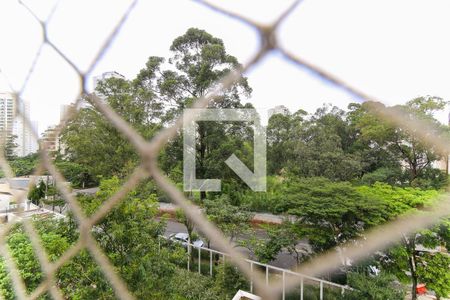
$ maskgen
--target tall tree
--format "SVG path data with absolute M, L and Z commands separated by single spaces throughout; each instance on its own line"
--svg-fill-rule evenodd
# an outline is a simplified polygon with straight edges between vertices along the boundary
M 156 195 L 151 194 L 146 197 L 139 194 L 137 190 L 132 190 L 126 197 L 122 203 L 111 210 L 109 214 L 96 225 L 95 237 L 99 244 L 111 260 L 137 298 L 144 299 L 158 299 L 167 288 L 167 277 L 173 276 L 174 266 L 166 259 L 161 258 L 165 256 L 168 258 L 169 254 L 158 251 L 158 236 L 164 232 L 165 223 L 155 220 L 157 212 Z M 85 196 L 79 197 L 81 204 L 88 215 L 94 213 L 100 205 L 120 189 L 121 181 L 116 177 L 102 181 L 99 190 L 95 196 Z
M 303 123 L 307 112 L 303 110 L 300 110 L 293 114 L 275 114 L 269 118 L 267 129 L 267 148 L 268 170 L 269 174 L 279 174 L 283 171 L 286 171 L 294 156 L 294 146 L 300 132 L 301 132 Z
M 241 66 L 236 58 L 226 52 L 223 41 L 200 29 L 191 28 L 184 34 L 176 38 L 170 47 L 172 54 L 169 59 L 151 56 L 144 67 L 132 81 L 111 78 L 99 83 L 97 91 L 117 113 L 135 128 L 144 138 L 149 139 L 162 127 L 172 124 L 175 118 L 181 115 L 185 108 L 189 108 L 194 100 L 203 96 L 220 85 L 220 79 L 234 69 L 239 70 Z M 67 158 L 71 161 L 87 167 L 90 175 L 108 177 L 115 175 L 123 177 L 137 164 L 138 158 L 133 148 L 103 116 L 93 106 L 82 109 L 64 130 L 62 140 L 67 146 Z M 237 149 L 246 154 L 245 149 L 251 147 L 251 129 L 247 126 L 238 126 L 232 122 L 226 123 L 198 122 L 196 142 L 197 164 L 196 169 L 198 178 L 224 178 L 224 160 Z M 208 107 L 225 108 L 247 108 L 240 101 L 242 97 L 248 97 L 251 91 L 246 78 L 242 76 L 236 83 L 223 90 L 214 98 Z M 161 165 L 166 172 L 174 171 L 179 173 L 183 147 L 180 134 L 167 145 L 161 155 Z M 171 176 L 179 180 L 181 176 Z M 201 198 L 205 198 L 205 193 L 201 193 Z
M 434 146 L 426 143 L 421 139 L 416 130 L 402 128 L 393 124 L 388 120 L 383 120 L 372 112 L 382 109 L 393 110 L 394 112 L 401 111 L 405 116 L 413 121 L 417 119 L 426 121 L 432 126 L 435 135 L 443 132 L 442 127 L 433 115 L 436 111 L 441 110 L 446 106 L 447 102 L 440 98 L 427 96 L 413 99 L 405 104 L 392 107 L 386 107 L 380 103 L 369 102 L 358 105 L 355 104 L 351 106 L 352 112 L 351 111 L 353 125 L 359 132 L 359 136 L 364 143 L 372 148 L 381 149 L 389 154 L 391 159 L 402 163 L 407 171 L 409 185 L 420 184 L 420 179 L 426 175 L 431 173 L 426 171 L 432 168 L 432 163 L 442 157 L 443 153 L 439 152 Z
M 349 183 L 335 183 L 325 179 L 316 178 L 299 181 L 293 180 L 290 184 L 289 193 L 282 196 L 286 198 L 288 204 L 292 207 L 288 212 L 298 217 L 296 222 L 298 234 L 308 239 L 314 251 L 324 251 L 346 242 L 352 242 L 357 238 L 364 234 L 364 230 L 387 220 L 383 213 L 386 205 L 377 199 L 363 198 Z
M 6 142 L 1 146 L 3 146 L 4 150 L 4 154 L 6 159 L 10 161 L 16 158 L 17 156 L 15 152 L 15 151 L 18 146 L 17 142 L 16 144 L 17 135 L 12 135 L 10 134 L 5 137 Z M 2 140 L 2 144 L 3 144 L 3 142 Z
M 9 162 L 13 171 L 16 176 L 21 176 L 32 175 L 36 167 L 37 167 L 39 158 L 37 153 L 33 153 L 23 157 L 18 157 Z
M 439 296 L 447 296 L 449 279 L 447 275 L 450 267 L 450 261 L 446 255 L 442 256 L 438 253 L 433 255 L 426 252 L 434 249 L 439 246 L 448 247 L 450 228 L 448 220 L 444 222 L 431 230 L 424 230 L 420 232 L 404 236 L 402 242 L 396 247 L 389 250 L 388 255 L 390 259 L 385 262 L 385 267 L 394 272 L 402 281 L 411 283 L 411 292 L 413 300 L 417 299 L 416 287 L 419 282 L 423 282 L 436 291 Z M 420 250 L 420 247 L 424 247 L 429 250 Z
M 394 300 L 405 300 L 405 292 L 402 288 L 395 284 L 395 277 L 390 274 L 385 274 L 383 273 L 377 276 L 372 277 L 365 274 L 355 273 L 348 273 L 348 285 L 352 287 L 354 290 L 344 292 L 342 299 L 349 300 L 359 300 L 363 299 L 372 300 L 383 300 L 387 299 Z
M 61 140 L 65 145 L 66 152 L 65 157 L 69 161 L 83 166 L 86 170 L 79 170 L 83 174 L 81 178 L 72 178 L 79 184 L 83 185 L 87 182 L 99 181 L 99 177 L 108 178 L 112 176 L 125 177 L 138 164 L 138 156 L 133 147 L 101 113 L 92 105 L 79 110 L 74 119 L 69 122 L 63 131 Z M 148 112 L 142 104 L 143 100 L 135 95 L 131 82 L 123 79 L 111 78 L 98 83 L 97 91 L 117 113 L 136 129 L 144 138 L 150 138 L 160 126 L 152 122 L 152 114 Z M 147 99 L 149 103 L 152 99 Z
M 225 196 L 223 196 L 213 200 L 207 200 L 204 202 L 205 206 L 205 211 L 207 216 L 210 221 L 214 222 L 219 229 L 228 237 L 230 242 L 234 241 L 239 235 L 244 234 L 249 232 L 250 228 L 250 222 L 252 217 L 251 213 L 245 210 L 245 208 L 231 205 L 229 199 Z
M 348 125 L 345 119 L 345 112 L 339 108 L 326 105 L 318 109 L 308 120 L 302 123 L 302 126 L 297 126 L 295 130 L 290 133 L 293 139 L 294 144 L 293 149 L 293 156 L 289 164 L 289 170 L 298 176 L 307 177 L 321 176 L 333 180 L 350 180 L 360 176 L 362 170 L 361 159 L 358 153 L 352 152 L 353 137 L 350 131 L 351 129 Z
M 27 197 L 31 200 L 33 204 L 38 205 L 39 205 L 41 201 L 46 195 L 46 191 L 47 187 L 45 183 L 41 180 L 40 180 L 38 184 L 35 186 L 33 186 L 29 192 Z
M 432 254 L 428 253 L 424 255 L 423 259 L 425 263 L 420 264 L 417 269 L 418 277 L 422 279 L 426 283 L 428 288 L 434 291 L 438 300 L 450 296 L 450 256 L 445 253 L 436 253 Z
M 200 29 L 190 28 L 185 34 L 176 38 L 170 48 L 172 55 L 168 61 L 172 68 L 167 70 L 161 70 L 164 59 L 156 57 L 150 57 L 146 66 L 138 75 L 135 84 L 141 87 L 145 86 L 158 95 L 168 109 L 165 114 L 165 121 L 172 121 L 174 117 L 180 115 L 183 109 L 191 107 L 192 101 L 205 95 L 220 84 L 219 80 L 234 69 L 239 70 L 241 66 L 235 57 L 227 53 L 223 41 Z M 239 132 L 230 124 L 213 124 L 209 122 L 198 122 L 196 142 L 197 178 L 222 178 L 223 162 L 231 153 L 232 149 L 220 147 L 221 143 L 230 141 L 230 134 L 240 134 L 233 142 L 249 139 L 248 132 Z M 251 91 L 246 78 L 242 76 L 237 82 L 221 92 L 209 105 L 210 108 L 243 108 L 240 97 L 248 97 Z M 206 198 L 206 193 L 201 191 L 201 199 Z

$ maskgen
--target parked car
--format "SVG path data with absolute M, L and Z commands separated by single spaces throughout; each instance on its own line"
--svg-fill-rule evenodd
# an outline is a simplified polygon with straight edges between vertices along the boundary
M 181 243 L 186 248 L 189 240 L 189 236 L 187 233 L 183 233 L 179 232 L 181 233 L 177 233 L 171 234 L 168 239 L 174 242 Z M 196 247 L 204 247 L 205 245 L 204 241 L 200 240 L 202 239 L 198 239 L 193 242 L 190 243 Z

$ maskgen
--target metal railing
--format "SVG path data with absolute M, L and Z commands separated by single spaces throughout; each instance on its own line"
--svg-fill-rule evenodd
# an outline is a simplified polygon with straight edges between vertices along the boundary
M 183 123 L 183 115 L 171 126 L 160 131 L 152 140 L 148 141 L 141 136 L 109 106 L 94 95 L 88 95 L 86 83 L 98 63 L 114 42 L 115 38 L 135 7 L 138 0 L 132 1 L 99 49 L 88 67 L 83 70 L 61 50 L 48 33 L 47 26 L 57 8 L 57 4 L 45 20 L 41 20 L 30 7 L 19 0 L 18 2 L 36 21 L 36 25 L 42 29 L 42 41 L 26 76 L 19 88 L 10 87 L 20 105 L 25 90 L 45 46 L 51 49 L 77 74 L 80 93 L 74 101 L 77 107 L 83 96 L 89 98 L 96 108 L 134 147 L 140 158 L 140 163 L 119 191 L 109 199 L 89 218 L 85 215 L 75 197 L 64 184 L 65 179 L 53 163 L 48 150 L 48 145 L 43 145 L 40 150 L 40 163 L 34 175 L 42 175 L 45 169 L 54 177 L 57 187 L 69 205 L 80 228 L 80 239 L 55 261 L 50 262 L 33 225 L 28 219 L 21 220 L 42 267 L 44 281 L 30 294 L 26 293 L 25 285 L 16 264 L 6 243 L 6 237 L 15 223 L 11 222 L 0 227 L 0 253 L 3 257 L 18 299 L 36 299 L 47 292 L 55 299 L 65 299 L 55 280 L 57 270 L 85 248 L 90 253 L 111 285 L 117 297 L 121 299 L 131 299 L 135 298 L 95 240 L 90 229 L 123 200 L 124 196 L 145 178 L 151 177 L 157 184 L 185 213 L 206 236 L 239 268 L 244 275 L 252 281 L 253 288 L 266 299 L 277 299 L 279 295 L 297 287 L 305 277 L 293 276 L 285 271 L 282 282 L 266 285 L 268 274 L 256 270 L 250 266 L 244 256 L 231 246 L 221 231 L 202 214 L 197 211 L 177 188 L 159 169 L 157 160 L 159 152 L 169 140 L 177 134 Z M 362 101 L 377 100 L 319 66 L 314 64 L 291 52 L 277 41 L 277 30 L 282 22 L 296 9 L 300 1 L 296 1 L 291 5 L 271 23 L 262 24 L 238 13 L 227 10 L 206 1 L 197 1 L 199 5 L 238 21 L 255 30 L 260 38 L 260 46 L 249 61 L 240 69 L 232 71 L 221 80 L 218 88 L 207 95 L 196 100 L 191 108 L 204 108 L 222 89 L 226 89 L 239 80 L 242 74 L 255 67 L 267 54 L 276 52 L 285 60 L 301 68 L 309 70 L 312 74 L 337 86 Z M 367 233 L 358 243 L 345 245 L 347 256 L 354 261 L 360 260 L 400 239 L 404 235 L 432 225 L 450 214 L 450 199 L 446 196 L 429 212 L 418 214 L 412 214 L 379 227 Z M 390 110 L 378 109 L 370 112 L 402 128 L 415 132 L 419 139 L 432 145 L 442 153 L 450 153 L 449 139 L 433 134 L 425 120 L 412 120 L 400 112 Z M 320 255 L 299 267 L 299 272 L 309 276 L 321 274 L 335 269 L 341 264 L 340 257 L 335 253 L 329 252 Z M 58 136 L 69 120 L 75 116 L 76 112 L 69 110 L 56 130 L 54 134 Z M 7 177 L 12 178 L 14 174 L 4 156 L 0 154 L 0 165 Z M 34 133 L 34 138 L 38 140 L 38 133 L 33 130 L 30 120 L 19 110 L 17 116 L 23 118 L 25 125 Z M 26 197 L 25 191 L 14 198 L 18 204 L 22 203 Z M 188 122 L 193 119 L 193 115 L 184 115 Z M 93 47 L 87 43 L 83 47 Z M 36 182 L 31 181 L 30 186 Z
M 270 279 L 280 280 L 282 287 L 281 298 L 285 300 L 287 292 L 286 285 L 286 280 L 288 276 L 299 278 L 300 283 L 299 288 L 299 296 L 301 300 L 304 300 L 304 291 L 305 281 L 309 281 L 309 285 L 313 287 L 316 283 L 319 287 L 319 299 L 324 300 L 324 289 L 327 287 L 340 290 L 341 295 L 345 293 L 343 292 L 353 290 L 351 287 L 342 285 L 319 278 L 306 275 L 301 273 L 252 260 L 246 258 L 245 261 L 250 266 L 251 274 L 249 281 L 250 287 L 249 293 L 255 293 L 254 288 L 253 276 L 256 271 L 255 266 L 259 266 L 264 271 L 265 277 L 265 285 L 270 287 Z M 197 255 L 197 272 L 202 275 L 202 263 L 205 259 L 202 253 L 208 253 L 206 260 L 208 261 L 209 265 L 207 275 L 213 276 L 214 256 L 216 255 L 222 258 L 222 263 L 225 263 L 226 257 L 231 258 L 229 254 L 213 249 L 201 246 L 197 246 L 189 242 L 181 244 L 187 248 L 188 257 Z M 161 239 L 167 242 L 178 244 L 181 242 L 173 241 L 168 237 L 160 235 L 158 240 L 159 250 L 162 246 Z M 190 271 L 195 271 L 193 265 L 191 268 L 191 259 L 187 259 L 186 268 Z M 197 254 L 194 254 L 193 250 L 197 250 Z

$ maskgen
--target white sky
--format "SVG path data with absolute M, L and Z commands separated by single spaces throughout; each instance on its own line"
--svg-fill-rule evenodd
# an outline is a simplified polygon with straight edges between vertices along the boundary
M 449 41 L 450 21 L 450 2 L 446 0 L 417 1 L 411 0 L 383 0 L 373 1 L 351 0 L 304 0 L 283 24 L 279 31 L 280 42 L 293 52 L 331 72 L 388 104 L 403 103 L 417 96 L 431 95 L 450 100 L 450 45 Z M 97 75 L 105 71 L 116 71 L 132 79 L 152 55 L 168 57 L 171 41 L 191 27 L 203 29 L 224 40 L 227 51 L 244 63 L 258 48 L 258 36 L 253 29 L 239 22 L 212 11 L 194 2 L 181 0 L 151 1 L 140 0 L 107 53 L 98 64 L 92 75 Z M 257 108 L 266 109 L 282 104 L 294 111 L 300 108 L 312 112 L 323 103 L 331 103 L 343 108 L 355 99 L 337 88 L 273 54 L 265 59 L 247 75 L 254 91 L 250 100 Z M 80 69 L 86 70 L 103 42 L 129 4 L 129 1 L 88 0 L 61 0 L 48 27 L 48 36 Z M 46 126 L 59 122 L 60 104 L 73 102 L 79 91 L 79 82 L 75 72 L 50 47 L 45 46 L 23 94 L 23 98 L 31 102 L 31 117 L 39 122 L 39 132 L 45 131 Z M 1 0 L 0 5 L 0 70 L 16 90 L 20 88 L 43 37 L 39 24 L 17 1 Z M 228 0 L 215 2 L 261 22 L 271 21 L 289 5 L 291 1 L 250 1 Z M 31 1 L 25 1 L 41 20 L 46 18 L 55 2 L 51 0 Z M 0 92 L 10 89 L 0 75 Z M 439 115 L 440 120 L 446 121 L 447 111 Z

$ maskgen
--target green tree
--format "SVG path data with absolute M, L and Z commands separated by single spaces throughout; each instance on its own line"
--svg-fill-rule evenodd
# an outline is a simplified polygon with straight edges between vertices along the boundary
M 354 127 L 358 132 L 359 137 L 364 144 L 370 145 L 374 148 L 380 148 L 386 151 L 391 158 L 399 162 L 403 162 L 406 167 L 409 185 L 419 185 L 420 181 L 426 174 L 426 170 L 432 168 L 432 162 L 440 159 L 444 155 L 432 146 L 434 145 L 426 144 L 420 137 L 415 130 L 401 128 L 393 124 L 387 120 L 383 120 L 374 113 L 378 110 L 385 109 L 391 110 L 395 113 L 400 111 L 408 118 L 412 121 L 417 119 L 427 121 L 432 127 L 435 134 L 441 134 L 445 131 L 438 121 L 434 118 L 433 114 L 437 111 L 441 110 L 446 106 L 447 102 L 440 98 L 427 96 L 413 99 L 405 104 L 392 107 L 386 107 L 382 104 L 373 102 L 367 102 L 363 104 L 352 104 L 351 120 Z
M 170 261 L 170 255 L 165 251 L 159 252 L 157 239 L 164 231 L 165 224 L 154 219 L 157 213 L 156 195 L 152 195 L 142 199 L 136 191 L 131 191 L 121 204 L 117 206 L 103 219 L 96 225 L 95 236 L 97 241 L 116 267 L 137 298 L 146 299 L 161 297 L 167 289 L 166 283 L 175 270 L 175 266 Z M 116 177 L 101 182 L 99 190 L 95 196 L 84 196 L 79 199 L 88 216 L 94 213 L 103 202 L 120 189 L 121 181 Z
M 158 57 L 150 57 L 145 67 L 138 75 L 133 84 L 141 90 L 151 90 L 143 94 L 151 94 L 159 99 L 161 104 L 168 108 L 166 114 L 161 117 L 163 121 L 170 122 L 186 108 L 190 107 L 194 99 L 204 96 L 217 85 L 219 80 L 233 69 L 239 70 L 241 66 L 235 57 L 227 53 L 223 41 L 200 29 L 190 28 L 185 34 L 176 38 L 170 48 L 172 55 L 168 60 L 172 67 L 166 70 L 160 70 L 165 59 Z M 246 140 L 250 140 L 250 135 L 242 130 L 242 124 L 237 128 L 231 124 L 211 124 L 211 122 L 198 122 L 196 144 L 196 170 L 198 178 L 223 178 L 223 162 L 233 151 L 237 149 L 236 144 L 242 146 Z M 239 99 L 244 96 L 249 96 L 251 90 L 245 77 L 241 77 L 237 82 L 214 98 L 208 107 L 221 108 L 244 108 Z M 181 160 L 181 152 L 179 147 L 178 151 L 167 150 L 163 153 L 177 156 L 170 159 L 163 159 L 167 164 L 164 169 L 169 170 L 177 166 L 176 162 Z M 172 143 L 168 146 L 181 147 L 180 141 Z M 206 198 L 206 192 L 200 192 L 201 199 Z M 229 138 L 234 135 L 239 137 L 234 139 Z
M 89 172 L 89 168 L 83 165 L 69 161 L 62 161 L 64 160 L 55 162 L 56 166 L 63 175 L 66 180 L 70 182 L 73 187 L 84 188 L 89 187 L 95 185 L 96 181 Z
M 238 271 L 229 266 L 222 274 L 221 266 L 217 269 L 216 278 L 189 272 L 184 269 L 186 255 L 182 247 L 159 247 L 157 238 L 164 230 L 165 224 L 156 220 L 157 206 L 155 201 L 156 196 L 148 183 L 130 192 L 125 199 L 96 224 L 92 233 L 102 249 L 126 283 L 130 291 L 138 299 L 224 299 L 236 292 L 233 288 L 241 286 L 245 281 Z M 75 299 L 113 299 L 115 296 L 112 288 L 88 250 L 83 250 L 58 269 L 55 280 L 57 287 L 61 289 L 66 298 Z M 33 221 L 51 262 L 55 261 L 81 237 L 73 217 L 69 216 L 60 220 L 47 219 Z M 13 228 L 7 236 L 8 245 L 29 293 L 45 279 L 30 242 L 22 227 L 18 226 Z M 92 215 L 111 196 L 120 189 L 122 183 L 116 176 L 111 179 L 102 181 L 99 192 L 93 196 L 79 196 L 78 200 L 87 215 Z M 0 292 L 4 299 L 15 299 L 12 283 L 4 263 L 0 260 Z M 50 295 L 42 295 L 45 300 Z
M 176 273 L 167 284 L 170 286 L 171 295 L 169 299 L 180 300 L 200 300 L 204 299 L 217 300 L 224 299 L 222 294 L 215 288 L 214 284 L 214 280 L 212 278 L 203 276 L 196 273 L 179 269 Z
M 373 185 L 377 183 L 377 182 L 382 183 L 387 183 L 393 186 L 396 185 L 401 185 L 404 180 L 403 177 L 402 171 L 400 167 L 379 167 L 373 171 L 364 174 L 361 179 L 361 183 L 367 185 Z
M 51 205 L 52 207 L 52 211 L 55 211 L 55 207 L 59 207 L 59 213 L 62 213 L 65 208 L 67 203 L 61 194 L 57 189 L 55 185 L 48 184 L 44 193 L 47 197 L 42 201 L 47 205 Z
M 10 161 L 9 163 L 13 171 L 16 176 L 21 176 L 32 175 L 36 168 L 38 163 L 39 158 L 37 153 L 33 153 L 23 157 L 17 157 Z
M 37 186 L 33 186 L 31 189 L 28 194 L 28 199 L 30 199 L 34 205 L 39 205 L 41 200 L 42 199 L 44 198 L 46 194 L 46 184 L 41 180 L 40 180 Z
M 218 198 L 213 200 L 205 200 L 204 204 L 205 206 L 205 212 L 209 220 L 215 223 L 218 228 L 229 238 L 230 242 L 234 241 L 239 235 L 247 233 L 250 231 L 250 222 L 252 218 L 252 214 L 244 209 L 246 208 L 231 205 L 229 200 L 226 196 L 222 196 Z
M 239 245 L 245 247 L 251 251 L 257 261 L 264 263 L 268 263 L 276 259 L 277 256 L 283 248 L 290 244 L 290 241 L 287 237 L 282 230 L 272 225 L 261 225 L 261 226 L 265 233 L 265 236 L 261 236 L 261 232 L 259 235 L 255 232 L 239 242 Z
M 100 178 L 108 178 L 112 176 L 118 176 L 122 178 L 129 174 L 138 164 L 139 158 L 133 147 L 101 113 L 93 106 L 88 106 L 79 110 L 74 118 L 69 122 L 62 132 L 61 140 L 66 146 L 64 159 L 74 163 L 70 165 L 59 162 L 68 177 L 72 177 L 73 181 L 81 185 L 98 182 Z M 126 121 L 146 139 L 151 138 L 156 130 L 162 127 L 153 120 L 160 113 L 147 108 L 149 104 L 153 102 L 153 97 L 143 98 L 131 81 L 119 78 L 109 78 L 98 83 L 96 93 L 104 97 L 107 103 Z M 90 102 L 90 98 L 86 95 L 86 101 Z M 73 174 L 74 170 L 79 175 Z
M 303 123 L 300 131 L 293 133 L 295 139 L 298 134 L 294 148 L 295 155 L 293 160 L 290 164 L 290 169 L 294 174 L 304 177 L 325 177 L 332 180 L 351 180 L 360 176 L 363 168 L 360 155 L 356 152 L 352 151 L 353 135 L 345 119 L 345 112 L 337 107 L 324 106 L 317 110 L 315 114 L 307 121 Z
M 120 135 L 118 131 L 96 110 L 92 107 L 81 108 L 75 118 L 69 122 L 63 131 L 61 140 L 66 146 L 66 158 L 71 162 L 82 166 L 87 169 L 87 175 L 79 174 L 79 176 L 91 178 L 98 183 L 100 177 L 108 178 L 112 175 L 123 177 L 135 166 L 137 165 L 138 157 L 130 143 Z M 111 95 L 108 99 L 114 98 Z M 76 178 L 77 181 L 83 178 Z M 114 83 L 120 80 L 115 80 Z M 68 175 L 66 168 L 66 175 Z
M 218 273 L 216 276 L 215 284 L 215 288 L 224 298 L 222 299 L 230 299 L 236 294 L 238 290 L 249 290 L 249 284 L 245 277 L 241 274 L 238 268 L 228 263 L 222 263 L 219 267 Z
M 5 157 L 8 161 L 14 160 L 17 156 L 15 152 L 15 150 L 18 146 L 16 142 L 17 136 L 15 135 L 10 135 L 12 134 L 9 135 L 5 137 L 6 142 L 3 146 L 3 149 Z M 5 133 L 1 133 L 2 135 Z M 4 138 L 3 136 L 2 139 Z M 3 140 L 2 143 L 3 145 Z
M 227 53 L 222 40 L 200 29 L 190 28 L 185 34 L 176 38 L 170 48 L 172 55 L 167 61 L 163 58 L 151 56 L 144 67 L 132 81 L 114 78 L 100 82 L 97 87 L 97 91 L 117 113 L 129 123 L 146 139 L 150 139 L 162 126 L 169 125 L 182 113 L 183 109 L 190 107 L 194 99 L 204 96 L 217 86 L 219 80 L 233 69 L 239 70 L 241 66 L 236 58 Z M 91 178 L 98 181 L 100 177 L 107 178 L 113 175 L 123 178 L 138 164 L 138 156 L 129 142 L 92 106 L 81 109 L 73 120 L 69 122 L 62 134 L 62 142 L 67 146 L 66 160 L 84 167 Z M 232 171 L 223 172 L 224 160 L 239 149 L 243 149 L 241 153 L 250 161 L 252 134 L 249 126 L 243 129 L 242 124 L 230 123 L 211 124 L 211 122 L 198 122 L 197 155 L 197 173 L 199 178 L 220 178 L 229 176 Z M 240 99 L 249 95 L 251 91 L 246 78 L 242 77 L 239 81 L 215 97 L 209 106 L 225 108 L 250 107 L 241 104 Z M 181 135 L 177 135 L 165 148 L 161 155 L 161 165 L 167 173 L 177 173 L 180 169 L 183 146 L 181 142 Z M 200 195 L 203 200 L 207 195 L 203 192 Z M 171 176 L 180 181 L 180 176 Z M 166 62 L 170 65 L 166 70 Z
M 435 292 L 438 300 L 442 298 L 450 296 L 450 258 L 448 254 L 442 253 L 437 253 L 433 254 L 425 253 L 423 259 L 423 263 L 419 264 L 417 269 L 418 277 L 424 282 L 426 282 L 427 287 Z
M 356 273 L 350 273 L 347 275 L 348 281 L 348 285 L 355 289 L 352 291 L 346 291 L 344 294 L 343 299 L 348 300 L 401 300 L 405 299 L 405 291 L 400 286 L 395 284 L 395 275 L 381 273 L 380 275 L 372 277 L 364 274 Z
M 289 166 L 294 157 L 294 147 L 296 138 L 298 134 L 302 129 L 301 127 L 304 121 L 304 117 L 308 114 L 303 110 L 298 110 L 294 115 L 275 114 L 269 118 L 267 129 L 267 149 L 268 171 L 271 174 L 279 174 Z
M 443 220 L 443 222 L 433 228 L 424 230 L 410 235 L 404 235 L 403 240 L 398 246 L 389 250 L 388 255 L 390 259 L 385 262 L 385 266 L 397 275 L 397 277 L 405 282 L 411 281 L 412 285 L 411 291 L 413 300 L 417 299 L 416 288 L 419 281 L 429 284 L 437 290 L 436 293 L 441 293 L 440 296 L 446 291 L 448 267 L 447 260 L 439 255 L 438 256 L 426 254 L 419 250 L 419 245 L 429 249 L 434 249 L 437 247 L 448 247 L 450 232 L 449 220 Z M 438 268 L 436 264 L 439 262 L 445 263 Z M 436 275 L 442 280 L 436 280 L 435 275 Z M 406 276 L 406 270 L 410 274 Z
M 385 183 L 378 182 L 370 186 L 359 186 L 355 188 L 362 197 L 368 199 L 376 199 L 373 201 L 381 201 L 385 206 L 384 215 L 387 220 L 393 219 L 400 215 L 416 209 L 423 209 L 433 204 L 440 193 L 435 190 L 424 190 L 417 188 L 408 187 L 404 188 L 392 186 Z
M 58 273 L 58 282 L 60 287 L 64 293 L 66 295 L 71 299 L 113 299 L 115 298 L 113 289 L 105 278 L 101 270 L 96 263 L 87 250 L 82 250 L 79 254 L 74 257 L 70 262 L 63 266 Z
M 41 271 L 41 267 L 35 254 L 31 243 L 21 227 L 15 227 L 7 238 L 7 244 L 10 249 L 13 258 L 19 270 L 20 275 L 23 279 L 28 292 L 30 292 L 36 288 L 42 280 L 44 276 Z M 60 256 L 68 248 L 69 244 L 65 238 L 53 232 L 40 232 L 42 243 L 48 254 L 50 261 L 53 261 Z M 14 292 L 13 292 L 11 280 L 5 267 L 4 261 L 1 261 L 0 266 L 0 289 L 2 294 L 5 299 L 15 299 Z
M 298 217 L 296 223 L 298 232 L 300 236 L 307 237 L 314 251 L 321 251 L 329 249 L 342 243 L 352 241 L 363 234 L 364 230 L 380 223 L 387 219 L 383 214 L 385 207 L 384 203 L 375 199 L 370 199 L 362 197 L 349 183 L 333 183 L 328 180 L 319 178 L 300 180 L 293 180 L 289 184 L 288 190 L 279 197 L 285 197 L 286 204 L 289 206 L 288 212 Z
M 443 222 L 435 228 L 431 230 L 424 230 L 419 233 L 415 233 L 410 235 L 404 235 L 401 243 L 396 247 L 389 250 L 388 254 L 389 260 L 385 261 L 385 266 L 393 272 L 397 277 L 403 281 L 412 281 L 412 293 L 415 298 L 416 288 L 419 277 L 417 271 L 419 263 L 421 259 L 418 255 L 417 246 L 421 245 L 432 248 L 439 246 L 446 246 L 449 240 L 450 230 L 447 222 Z M 384 214 L 387 220 L 393 219 L 400 215 L 412 212 L 426 209 L 434 203 L 439 193 L 434 190 L 423 190 L 415 188 L 403 188 L 395 187 L 380 183 L 377 183 L 370 187 L 362 186 L 357 188 L 361 195 L 369 199 L 377 199 L 382 202 L 385 206 Z M 410 276 L 406 276 L 405 271 L 410 272 Z

